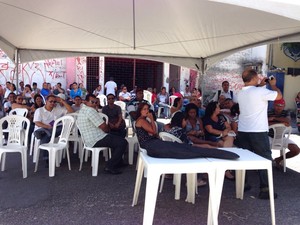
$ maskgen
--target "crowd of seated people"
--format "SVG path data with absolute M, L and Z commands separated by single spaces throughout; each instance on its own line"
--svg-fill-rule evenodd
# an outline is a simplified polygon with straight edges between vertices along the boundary
M 157 106 L 163 108 L 163 116 L 172 119 L 176 114 L 176 118 L 184 116 L 184 122 L 177 121 L 176 126 L 171 123 L 163 128 L 163 124 L 157 123 L 160 131 L 164 129 L 171 132 L 180 129 L 185 130 L 184 138 L 180 136 L 183 141 L 192 144 L 207 147 L 233 147 L 234 135 L 237 131 L 239 109 L 238 105 L 235 101 L 235 94 L 229 90 L 229 81 L 224 81 L 221 89 L 216 92 L 213 99 L 217 99 L 217 101 L 212 101 L 204 108 L 202 105 L 200 88 L 191 90 L 188 84 L 182 93 L 177 92 L 175 87 L 171 87 L 168 94 L 165 87 L 162 87 L 160 92 L 156 95 L 156 88 L 149 89 L 152 94 L 151 102 L 147 102 L 155 119 L 157 115 Z M 29 110 L 28 117 L 33 121 L 36 110 L 43 107 L 49 96 L 60 97 L 63 101 L 55 99 L 54 101 L 62 103 L 66 102 L 71 108 L 73 112 L 80 110 L 84 102 L 84 98 L 88 93 L 82 84 L 79 85 L 75 82 L 71 84 L 68 90 L 63 89 L 61 83 L 57 83 L 53 88 L 50 83 L 44 82 L 41 89 L 38 88 L 36 83 L 24 85 L 24 81 L 20 81 L 18 91 L 14 83 L 7 82 L 5 88 L 1 87 L 0 93 L 4 103 L 2 108 L 6 115 L 14 108 L 25 108 Z M 120 136 L 124 137 L 125 123 L 120 113 L 119 106 L 114 106 L 113 101 L 118 100 L 126 102 L 128 111 L 131 119 L 136 120 L 136 112 L 139 104 L 147 101 L 143 99 L 143 89 L 136 86 L 128 93 L 126 85 L 121 85 L 119 94 L 111 94 L 107 95 L 108 103 L 104 108 L 99 104 L 99 99 L 96 97 L 95 109 L 108 115 L 110 121 L 109 126 L 112 133 L 115 131 L 120 132 Z M 103 94 L 101 85 L 98 85 L 93 93 L 96 95 Z M 169 98 L 172 94 L 178 96 L 174 101 L 172 106 L 169 105 Z M 295 99 L 296 105 L 300 107 L 300 91 Z M 117 131 L 117 127 L 121 129 Z

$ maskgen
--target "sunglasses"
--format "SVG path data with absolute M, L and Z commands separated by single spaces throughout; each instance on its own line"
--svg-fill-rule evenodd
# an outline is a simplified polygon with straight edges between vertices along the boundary
M 92 101 L 91 99 L 90 103 L 95 104 L 97 104 L 97 101 Z

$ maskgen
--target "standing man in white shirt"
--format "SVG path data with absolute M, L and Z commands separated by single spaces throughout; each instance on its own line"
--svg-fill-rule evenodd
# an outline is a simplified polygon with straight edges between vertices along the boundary
M 229 86 L 230 86 L 228 81 L 223 81 L 222 84 L 222 89 L 217 91 L 211 101 L 216 101 L 216 103 L 219 99 L 219 96 L 223 95 L 224 97 L 225 95 L 225 99 L 229 98 L 233 100 L 234 102 L 238 102 L 237 101 L 235 94 L 234 95 L 233 91 L 229 90 Z
M 110 80 L 106 82 L 104 87 L 105 87 L 106 92 L 106 96 L 109 94 L 114 94 L 112 95 L 116 96 L 117 86 L 117 85 L 114 81 L 113 77 L 110 77 Z
M 276 86 L 276 79 L 269 80 L 265 77 L 259 84 L 259 78 L 257 72 L 252 69 L 247 69 L 242 74 L 242 78 L 245 85 L 238 94 L 237 99 L 239 104 L 240 112 L 238 126 L 238 133 L 236 143 L 237 146 L 241 148 L 247 149 L 267 159 L 272 160 L 270 145 L 268 137 L 268 116 L 267 118 L 268 101 L 278 100 L 282 98 L 282 93 Z M 260 192 L 258 198 L 263 199 L 269 199 L 268 175 L 266 170 L 259 170 L 260 186 Z M 268 80 L 272 90 L 268 90 L 265 86 Z M 274 193 L 274 198 L 276 198 L 278 194 Z M 247 187 L 248 183 L 244 186 Z

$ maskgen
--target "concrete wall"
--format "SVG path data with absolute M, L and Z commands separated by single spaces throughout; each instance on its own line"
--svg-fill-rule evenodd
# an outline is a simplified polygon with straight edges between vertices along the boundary
M 223 81 L 227 80 L 230 85 L 230 89 L 236 94 L 244 85 L 242 80 L 241 75 L 245 67 L 250 65 L 254 66 L 261 65 L 261 76 L 265 76 L 266 72 L 266 65 L 265 67 L 267 46 L 261 46 L 255 48 L 249 49 L 236 53 L 225 58 L 211 67 L 205 72 L 201 86 L 203 90 L 202 91 L 204 95 L 204 100 L 205 102 L 209 101 L 217 90 L 221 89 L 221 85 Z

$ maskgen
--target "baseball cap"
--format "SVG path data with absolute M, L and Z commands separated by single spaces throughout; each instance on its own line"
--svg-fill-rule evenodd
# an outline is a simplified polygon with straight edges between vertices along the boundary
M 66 98 L 65 94 L 60 93 L 56 96 L 64 100 L 66 99 Z
M 281 99 L 277 100 L 274 101 L 274 104 L 277 105 L 285 105 L 285 101 L 282 97 Z

